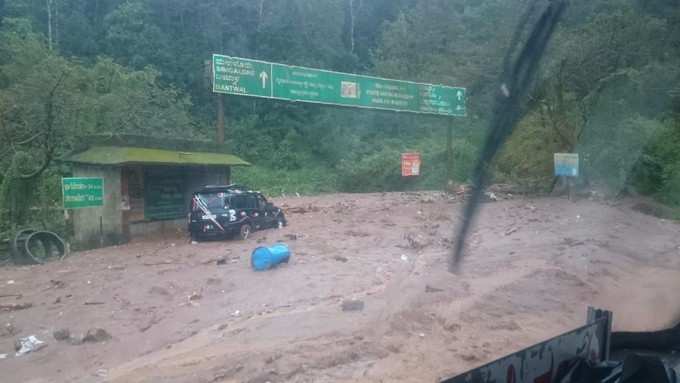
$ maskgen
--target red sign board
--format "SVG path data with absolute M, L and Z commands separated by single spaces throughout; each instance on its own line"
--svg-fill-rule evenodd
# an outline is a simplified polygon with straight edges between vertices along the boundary
M 414 153 L 402 153 L 402 177 L 409 177 L 420 176 L 421 158 L 421 154 L 413 152 Z

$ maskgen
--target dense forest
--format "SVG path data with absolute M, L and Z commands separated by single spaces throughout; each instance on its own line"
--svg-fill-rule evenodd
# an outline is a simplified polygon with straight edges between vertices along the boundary
M 446 128 L 454 124 L 454 177 L 457 182 L 467 182 L 488 123 L 503 58 L 515 27 L 529 0 L 0 0 L 0 232 L 8 222 L 22 226 L 29 218 L 15 206 L 29 205 L 47 211 L 61 203 L 59 178 L 70 170 L 58 160 L 88 134 L 128 134 L 208 140 L 215 138 L 216 100 L 205 65 L 214 53 L 341 71 L 466 87 L 469 95 L 467 118 L 448 118 L 328 107 L 226 96 L 227 144 L 232 151 L 257 166 L 235 172 L 236 180 L 272 193 L 355 192 L 442 188 L 446 182 Z M 552 156 L 555 152 L 580 152 L 582 160 L 582 183 L 613 193 L 641 193 L 671 205 L 680 205 L 680 0 L 574 0 L 570 5 L 550 44 L 520 122 L 493 168 L 496 181 L 513 183 L 537 191 L 547 191 L 553 183 Z M 415 149 L 423 153 L 423 176 L 408 184 L 400 178 L 399 152 Z

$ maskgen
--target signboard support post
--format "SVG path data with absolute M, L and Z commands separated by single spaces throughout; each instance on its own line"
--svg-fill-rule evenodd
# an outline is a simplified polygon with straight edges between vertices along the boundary
M 225 140 L 225 98 L 224 94 L 217 94 L 217 118 L 216 135 L 216 139 L 218 144 L 224 144 Z
M 450 121 L 447 127 L 447 164 L 446 168 L 447 174 L 447 184 L 453 180 L 453 121 Z
M 566 177 L 567 179 L 568 196 L 568 200 L 571 201 L 573 201 L 573 191 L 572 193 L 573 187 L 573 177 Z
M 579 176 L 579 153 L 554 153 L 555 176 L 567 182 L 566 183 L 569 201 L 573 200 L 572 190 L 573 188 L 573 182 L 574 178 Z
M 99 219 L 99 225 L 100 243 L 100 247 L 104 247 L 104 243 L 103 224 L 103 216 L 100 216 Z

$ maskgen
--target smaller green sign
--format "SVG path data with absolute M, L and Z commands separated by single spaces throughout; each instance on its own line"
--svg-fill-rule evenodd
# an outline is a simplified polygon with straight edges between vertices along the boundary
M 63 200 L 65 209 L 75 209 L 91 207 L 98 207 L 103 206 L 104 196 L 104 183 L 102 178 L 63 178 L 62 182 Z

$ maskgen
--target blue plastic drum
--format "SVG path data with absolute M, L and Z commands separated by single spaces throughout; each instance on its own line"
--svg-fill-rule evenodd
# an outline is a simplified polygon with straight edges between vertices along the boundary
M 254 270 L 259 271 L 263 271 L 271 269 L 283 263 L 288 263 L 290 256 L 290 251 L 287 245 L 282 243 L 269 247 L 259 247 L 255 249 L 251 255 L 251 264 Z

